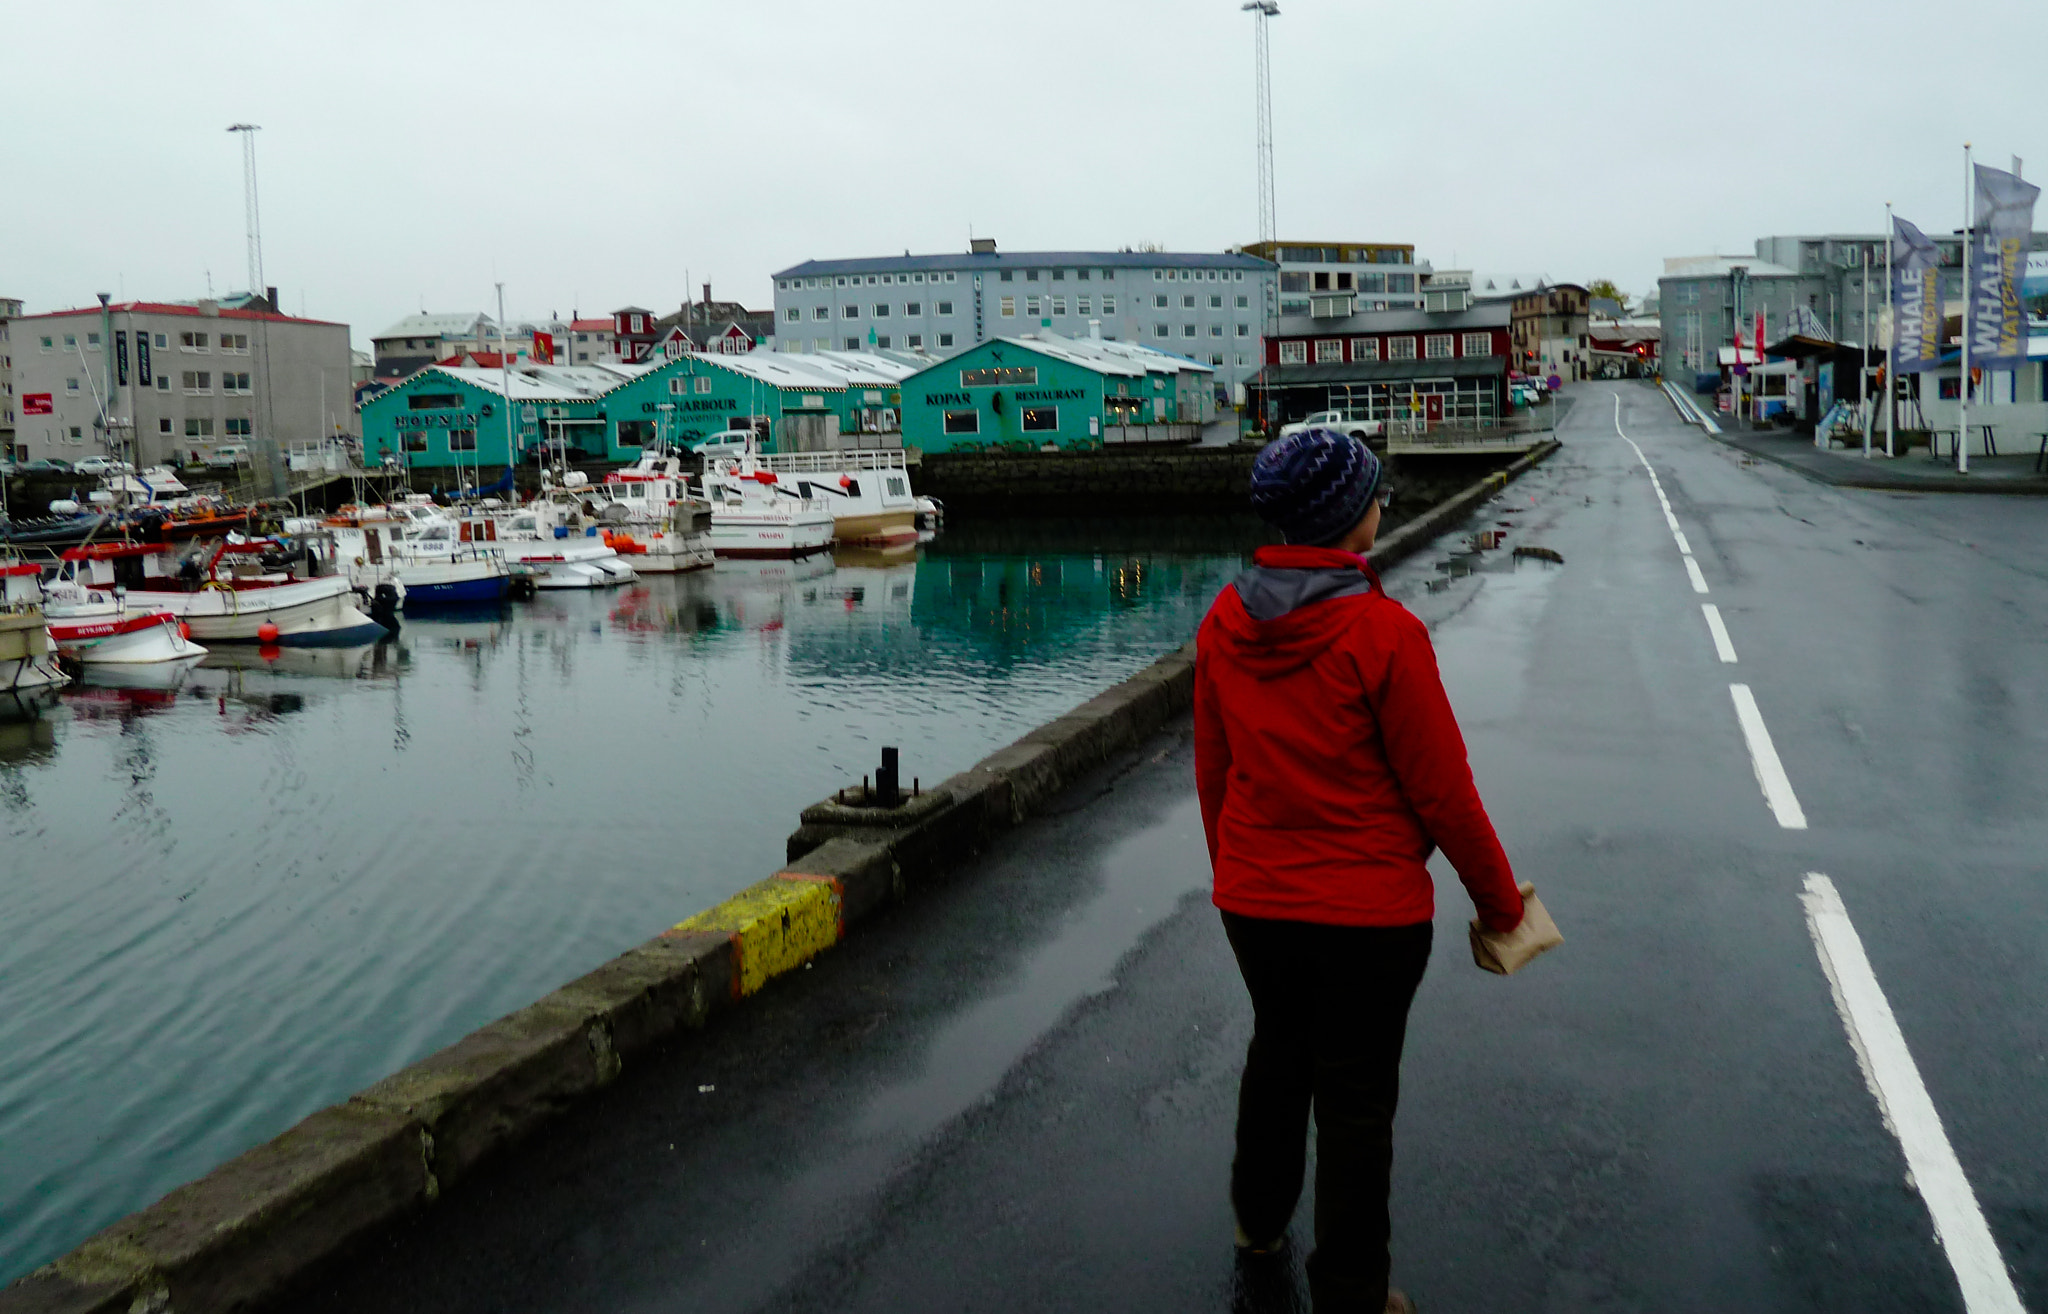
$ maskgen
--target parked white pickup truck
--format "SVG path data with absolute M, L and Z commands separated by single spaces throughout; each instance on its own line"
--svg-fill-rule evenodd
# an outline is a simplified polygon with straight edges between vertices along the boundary
M 1385 421 L 1363 418 L 1355 411 L 1327 410 L 1310 414 L 1304 420 L 1283 425 L 1278 432 L 1280 439 L 1312 427 L 1329 428 L 1364 441 L 1384 437 L 1386 432 Z

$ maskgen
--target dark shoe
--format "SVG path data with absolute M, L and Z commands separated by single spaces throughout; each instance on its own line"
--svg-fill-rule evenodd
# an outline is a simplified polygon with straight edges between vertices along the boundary
M 1277 1239 L 1264 1243 L 1255 1243 L 1239 1225 L 1235 1232 L 1235 1247 L 1241 1257 L 1252 1258 L 1275 1256 L 1285 1252 L 1287 1245 L 1287 1238 L 1284 1233 Z
M 1230 1314 L 1310 1314 L 1310 1300 L 1284 1235 L 1265 1247 L 1243 1244 L 1236 1247 L 1229 1296 Z

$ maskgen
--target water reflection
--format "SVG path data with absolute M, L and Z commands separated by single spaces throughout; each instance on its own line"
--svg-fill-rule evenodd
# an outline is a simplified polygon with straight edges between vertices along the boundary
M 1069 708 L 1186 639 L 1258 534 L 1230 521 L 1120 522 L 1066 529 L 1008 526 L 951 534 L 920 551 L 743 563 L 594 594 L 548 593 L 531 602 L 412 617 L 387 641 L 355 649 L 263 649 L 220 644 L 199 663 L 122 673 L 97 671 L 61 694 L 0 699 L 0 991 L 0 1282 L 303 1116 L 534 997 L 774 868 L 800 807 L 873 767 L 880 743 L 901 745 L 905 773 L 938 779 Z

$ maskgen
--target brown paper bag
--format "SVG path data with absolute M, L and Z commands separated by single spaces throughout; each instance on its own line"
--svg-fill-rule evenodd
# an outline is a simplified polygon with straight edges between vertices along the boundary
M 1536 895 L 1533 883 L 1523 882 L 1519 887 L 1525 906 L 1524 918 L 1514 930 L 1504 934 L 1487 931 L 1477 918 L 1470 923 L 1470 941 L 1475 964 L 1484 970 L 1503 975 L 1513 974 L 1543 952 L 1562 943 L 1562 936 L 1555 923 Z

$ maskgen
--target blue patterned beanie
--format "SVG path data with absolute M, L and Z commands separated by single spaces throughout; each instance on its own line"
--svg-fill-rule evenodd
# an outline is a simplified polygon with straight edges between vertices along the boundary
M 1363 442 L 1334 430 L 1318 427 L 1298 432 L 1266 446 L 1253 465 L 1250 494 L 1253 508 L 1261 518 L 1281 531 L 1290 544 L 1325 545 L 1343 536 L 1363 518 L 1382 479 L 1382 464 Z

